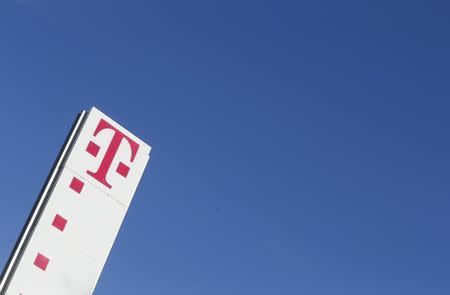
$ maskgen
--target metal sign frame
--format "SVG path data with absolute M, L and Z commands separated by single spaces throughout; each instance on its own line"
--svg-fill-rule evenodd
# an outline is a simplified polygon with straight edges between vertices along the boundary
M 83 126 L 87 112 L 83 111 L 78 114 L 62 147 L 56 159 L 32 209 L 11 254 L 0 277 L 0 294 L 5 294 L 11 280 L 21 260 L 22 256 L 44 210 L 51 194 L 51 192 L 61 172 L 61 169 L 76 138 Z

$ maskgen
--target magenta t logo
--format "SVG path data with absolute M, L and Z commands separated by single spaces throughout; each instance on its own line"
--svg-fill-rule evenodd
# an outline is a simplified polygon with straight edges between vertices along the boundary
M 111 189 L 113 187 L 108 182 L 106 178 L 118 150 L 123 140 L 129 145 L 131 149 L 131 153 L 130 162 L 133 162 L 135 158 L 139 148 L 139 144 L 134 141 L 121 132 L 103 119 L 101 119 L 94 133 L 94 137 L 98 135 L 102 131 L 106 129 L 114 130 L 114 134 L 105 154 L 97 171 L 95 172 L 87 170 L 87 174 L 88 174 L 107 187 Z M 122 162 L 121 161 L 116 169 L 117 173 L 126 178 L 130 169 L 127 165 Z M 95 157 L 96 157 L 100 148 L 98 145 L 91 141 L 90 142 L 86 150 L 86 151 Z

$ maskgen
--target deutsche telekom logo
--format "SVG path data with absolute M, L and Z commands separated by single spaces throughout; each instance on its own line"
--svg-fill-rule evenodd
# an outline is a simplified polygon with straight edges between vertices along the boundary
M 136 156 L 139 148 L 139 144 L 134 141 L 109 123 L 103 119 L 101 119 L 93 135 L 95 137 L 100 133 L 105 130 L 113 130 L 114 134 L 103 158 L 97 171 L 96 172 L 87 170 L 88 174 L 107 187 L 111 189 L 112 185 L 107 181 L 107 176 L 109 172 L 114 159 L 119 148 L 122 142 L 126 142 L 130 146 L 131 150 L 131 155 L 129 159 L 130 162 L 133 163 Z M 116 169 L 117 173 L 125 178 L 127 177 L 130 167 L 122 162 L 119 163 Z M 100 148 L 98 145 L 91 141 L 90 141 L 86 149 L 87 152 L 96 158 Z

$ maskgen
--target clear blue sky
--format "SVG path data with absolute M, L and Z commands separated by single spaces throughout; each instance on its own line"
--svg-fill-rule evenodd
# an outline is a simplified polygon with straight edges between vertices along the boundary
M 2 0 L 0 4 L 0 106 L 2 211 L 0 215 L 0 264 L 4 264 L 77 111 L 95 105 L 154 146 L 151 160 L 95 294 L 222 295 L 362 295 L 431 295 L 450 294 L 450 135 L 450 22 L 448 1 L 323 1 L 110 1 Z

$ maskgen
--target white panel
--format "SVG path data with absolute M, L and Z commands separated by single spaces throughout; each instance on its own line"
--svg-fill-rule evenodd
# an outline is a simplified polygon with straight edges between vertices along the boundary
M 76 145 L 74 146 L 68 159 L 65 165 L 120 202 L 128 207 L 149 158 L 150 147 L 109 118 L 94 107 L 89 114 L 82 130 L 77 139 Z M 106 128 L 101 131 L 94 137 L 94 133 L 99 125 L 102 119 L 124 134 L 139 145 L 134 161 L 131 162 L 132 149 L 128 140 L 124 139 L 121 142 L 113 159 L 106 177 L 106 181 L 111 185 L 111 189 L 87 173 L 86 171 L 97 172 L 99 169 L 115 134 L 115 130 Z M 125 178 L 117 172 L 120 161 L 130 168 L 128 174 Z M 97 156 L 95 156 L 86 151 L 91 142 L 99 148 Z
M 122 205 L 100 190 L 90 184 L 69 169 L 64 169 L 52 194 L 52 196 L 42 217 L 39 223 L 38 227 L 48 227 L 60 234 L 63 239 L 103 265 L 106 260 L 120 227 L 126 212 L 126 207 Z M 74 177 L 85 183 L 79 194 L 69 187 Z M 63 231 L 52 225 L 57 215 L 68 221 Z
M 149 158 L 150 147 L 93 107 L 90 112 L 71 149 L 66 162 L 57 167 L 61 172 L 54 183 L 44 210 L 33 233 L 5 295 L 88 295 L 92 293 L 105 263 L 142 174 Z M 48 258 L 48 264 L 35 264 L 38 253 L 45 256 L 44 263 Z
M 91 294 L 96 284 L 100 271 L 100 265 L 78 250 L 63 241 L 61 235 L 53 231 L 49 227 L 45 228 L 43 227 L 36 231 L 27 248 L 27 249 L 6 293 L 6 295 L 84 295 Z M 36 266 L 34 263 L 39 252 L 49 258 L 47 268 L 43 270 Z

